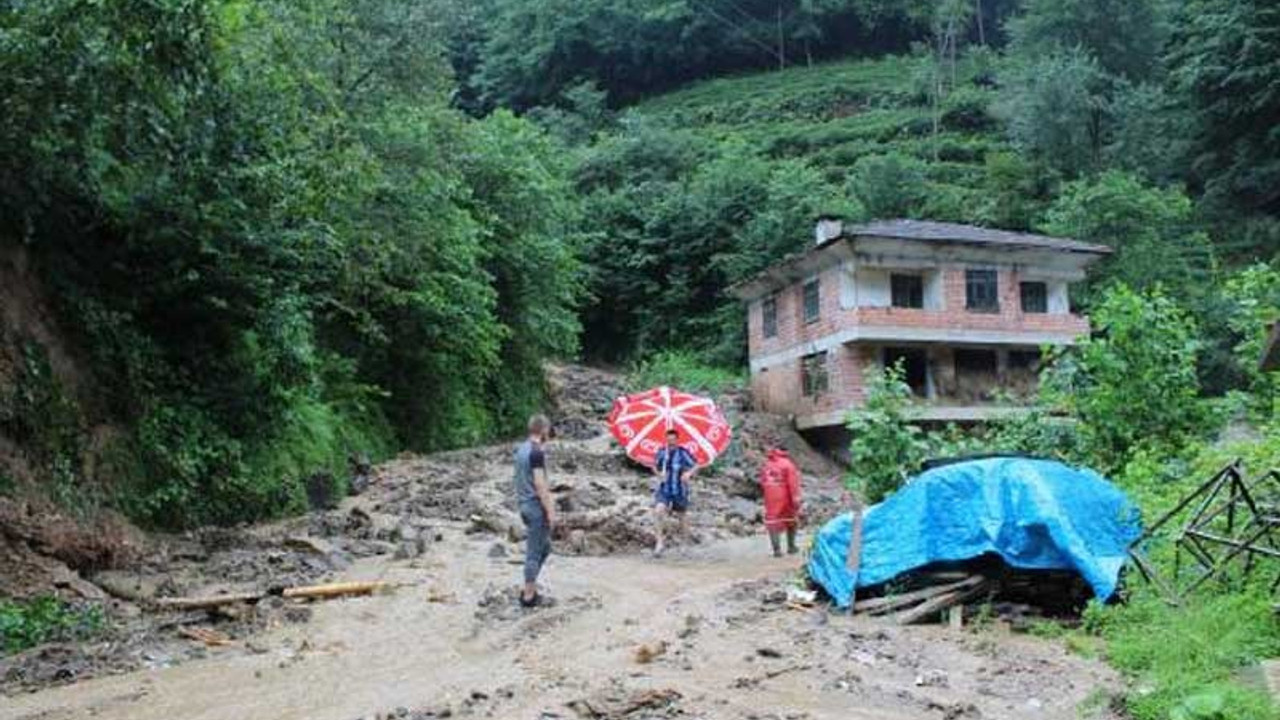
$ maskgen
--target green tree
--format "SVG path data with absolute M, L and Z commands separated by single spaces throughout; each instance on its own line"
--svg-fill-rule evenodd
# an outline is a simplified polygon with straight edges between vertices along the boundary
M 1222 206 L 1276 214 L 1280 209 L 1280 137 L 1273 130 L 1280 112 L 1280 7 L 1264 0 L 1192 0 L 1181 5 L 1169 59 L 1175 86 L 1196 113 L 1193 169 L 1211 201 Z
M 850 413 L 846 425 L 852 436 L 847 484 L 869 503 L 879 502 L 903 485 L 911 474 L 917 471 L 925 458 L 927 445 L 919 427 L 907 421 L 906 411 L 913 395 L 905 380 L 905 369 L 899 364 L 869 375 L 865 401 L 862 407 Z
M 1144 447 L 1175 454 L 1206 432 L 1208 419 L 1199 394 L 1196 364 L 1201 345 L 1195 321 L 1159 288 L 1140 293 L 1119 284 L 1105 292 L 1089 314 L 1096 333 L 1060 355 L 1045 382 L 1049 396 L 1078 416 L 1087 448 L 1104 471 L 1119 470 L 1135 448 Z
M 1164 189 L 1151 187 L 1137 177 L 1118 171 L 1108 171 L 1094 178 L 1081 179 L 1067 184 L 1038 224 L 1039 229 L 1048 233 L 1107 245 L 1115 249 L 1115 255 L 1107 260 L 1090 281 L 1094 289 L 1117 281 L 1142 291 L 1163 284 L 1170 292 L 1185 298 L 1201 294 L 1216 270 L 1212 248 L 1206 236 L 1194 228 L 1192 201 L 1177 188 Z
M 1109 80 L 1093 57 L 1077 49 L 1045 55 L 1037 55 L 1015 63 L 1009 73 L 995 111 L 1006 121 L 1011 139 L 1033 157 L 1070 177 L 1098 166 L 1110 128 Z
M 1010 54 L 1021 58 L 1030 59 L 1080 49 L 1096 60 L 1104 71 L 1112 75 L 1138 80 L 1150 77 L 1156 72 L 1169 29 L 1165 3 L 1160 0 L 1027 0 L 1023 11 L 1009 20 Z
M 1122 85 L 1112 103 L 1113 129 L 1105 150 L 1106 166 L 1146 177 L 1153 182 L 1162 184 L 1185 180 L 1189 166 L 1190 146 L 1193 134 L 1193 117 L 1187 108 L 1161 86 L 1147 83 L 1136 85 Z

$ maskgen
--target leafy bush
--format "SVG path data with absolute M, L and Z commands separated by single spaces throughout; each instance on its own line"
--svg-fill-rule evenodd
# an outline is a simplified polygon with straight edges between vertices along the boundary
M 879 373 L 869 375 L 864 406 L 850 413 L 845 425 L 853 435 L 850 446 L 850 468 L 845 483 L 868 503 L 877 503 L 900 487 L 925 459 L 927 447 L 920 428 L 907 421 L 907 408 L 912 396 L 911 387 L 905 382 L 905 368 L 899 363 Z
M 897 153 L 889 153 L 860 159 L 854 166 L 850 178 L 850 189 L 861 202 L 871 218 L 892 218 L 910 216 L 926 196 L 924 164 L 919 160 Z
M 1224 294 L 1230 303 L 1231 312 L 1227 321 L 1229 326 L 1241 339 L 1233 349 L 1236 359 L 1247 378 L 1251 409 L 1258 418 L 1265 419 L 1274 418 L 1280 396 L 1280 374 L 1262 371 L 1259 365 L 1270 330 L 1270 324 L 1280 320 L 1280 270 L 1271 265 L 1255 264 L 1230 277 L 1225 285 Z
M 15 653 L 31 647 L 50 642 L 84 641 L 104 630 L 105 621 L 101 608 L 95 605 L 76 606 L 52 597 L 41 597 L 30 601 L 14 601 L 0 599 L 0 654 Z
M 716 395 L 741 388 L 745 385 L 743 376 L 738 372 L 706 364 L 693 353 L 681 351 L 663 351 L 636 363 L 628 375 L 629 385 L 638 390 L 664 385 L 676 387 L 683 391 L 711 395 Z

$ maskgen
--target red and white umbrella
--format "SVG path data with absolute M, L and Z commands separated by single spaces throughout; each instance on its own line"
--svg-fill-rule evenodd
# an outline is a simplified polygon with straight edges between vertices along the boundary
M 640 393 L 616 399 L 608 418 L 610 431 L 631 458 L 647 466 L 654 465 L 657 451 L 665 445 L 667 431 L 673 429 L 679 434 L 679 444 L 686 448 L 700 465 L 709 465 L 728 447 L 731 436 L 731 426 L 711 399 L 663 386 Z

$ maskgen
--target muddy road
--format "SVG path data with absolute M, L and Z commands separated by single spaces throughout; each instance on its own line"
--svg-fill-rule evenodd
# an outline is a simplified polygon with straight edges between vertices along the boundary
M 354 564 L 343 578 L 388 580 L 406 584 L 390 594 L 316 604 L 311 622 L 271 629 L 245 642 L 252 648 L 212 648 L 208 657 L 163 670 L 137 672 L 4 699 L 0 717 L 36 720 L 90 717 L 125 720 L 201 720 L 257 718 L 328 720 L 385 717 L 877 718 L 1078 718 L 1080 704 L 1115 680 L 1106 669 L 1045 642 L 991 628 L 975 632 L 931 627 L 896 627 L 877 620 L 790 609 L 777 595 L 797 573 L 798 560 L 768 558 L 758 537 L 728 540 L 678 551 L 659 561 L 644 557 L 553 557 L 546 575 L 554 606 L 524 612 L 514 605 L 515 556 L 491 556 L 492 540 L 471 536 L 461 527 L 450 529 L 435 553 L 412 561 L 372 559 Z
M 110 720 L 349 720 L 381 718 L 753 718 L 978 719 L 1051 718 L 1110 717 L 1102 699 L 1119 681 L 1103 664 L 1067 653 L 1059 644 L 1011 633 L 997 622 L 956 630 L 938 626 L 899 627 L 884 619 L 852 617 L 787 604 L 787 588 L 800 582 L 802 559 L 770 557 L 749 472 L 766 445 L 779 441 L 793 451 L 805 476 L 808 511 L 819 518 L 839 510 L 838 471 L 807 449 L 776 420 L 733 409 L 736 451 L 695 487 L 691 532 L 660 560 L 648 555 L 650 478 L 619 456 L 597 421 L 618 389 L 609 375 L 567 367 L 552 375 L 558 398 L 556 420 L 566 432 L 549 448 L 550 474 L 564 523 L 542 580 L 553 605 L 524 611 L 517 606 L 522 530 L 509 497 L 510 445 L 399 459 L 375 469 L 368 490 L 330 510 L 272 525 L 151 539 L 135 563 L 87 579 L 111 598 L 117 631 L 99 643 L 38 649 L 0 663 L 0 719 L 100 718 Z M 396 587 L 374 596 L 302 604 L 273 599 L 232 612 L 164 614 L 144 608 L 155 597 L 262 590 L 272 584 L 379 579 Z M 219 632 L 229 643 L 210 647 L 187 636 L 192 628 Z

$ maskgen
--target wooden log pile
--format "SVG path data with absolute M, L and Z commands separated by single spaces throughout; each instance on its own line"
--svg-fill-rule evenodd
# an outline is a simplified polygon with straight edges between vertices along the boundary
M 1090 595 L 1087 584 L 1073 573 L 1015 570 L 996 560 L 982 558 L 965 564 L 922 569 L 875 588 L 861 589 L 852 606 L 853 613 L 875 616 L 890 616 L 899 624 L 913 624 L 937 620 L 948 621 L 954 626 L 962 625 L 964 617 L 982 613 L 1002 617 L 1018 628 L 1045 616 L 1071 617 L 1082 608 Z

